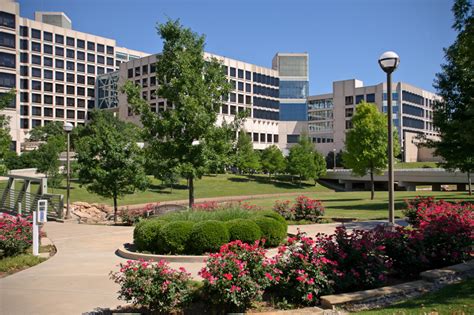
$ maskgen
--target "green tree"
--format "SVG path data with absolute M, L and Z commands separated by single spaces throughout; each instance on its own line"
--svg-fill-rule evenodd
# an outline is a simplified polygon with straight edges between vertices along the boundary
M 127 194 L 131 194 L 138 190 L 145 190 L 149 182 L 144 170 L 144 157 L 141 150 L 137 144 L 138 134 L 137 126 L 121 121 L 108 111 L 92 111 L 90 115 L 90 121 L 83 130 L 83 134 L 77 144 L 76 152 L 79 171 L 79 182 L 86 187 L 88 191 L 106 198 L 112 198 L 114 205 L 114 221 L 117 222 L 117 199 Z
M 45 126 L 37 126 L 30 130 L 29 135 L 29 141 L 35 141 L 33 142 L 42 141 L 46 141 L 51 137 L 64 137 L 65 140 L 65 133 L 63 130 L 63 122 L 58 121 L 54 121 L 44 125 Z
M 260 161 L 258 155 L 253 148 L 252 140 L 245 130 L 242 129 L 239 134 L 236 145 L 235 162 L 236 167 L 243 173 L 251 173 L 255 171 L 260 169 Z
M 314 152 L 314 147 L 307 135 L 303 134 L 299 138 L 299 142 L 295 145 L 290 148 L 288 157 L 287 158 L 287 169 L 290 174 L 294 175 L 299 177 L 300 186 L 303 179 L 314 178 L 317 170 L 315 163 Z
M 315 181 L 315 186 L 318 179 L 323 176 L 326 175 L 327 168 L 326 167 L 326 161 L 322 154 L 321 155 L 318 151 L 314 151 L 314 152 L 315 173 L 313 177 Z
M 459 169 L 467 174 L 469 187 L 469 194 L 472 195 L 471 174 L 474 169 L 474 13 L 474 8 L 469 0 L 456 0 L 452 9 L 455 19 L 453 27 L 458 33 L 456 40 L 451 46 L 444 50 L 446 62 L 441 67 L 441 72 L 437 74 L 434 86 L 442 100 L 435 102 L 433 124 L 438 128 L 440 137 L 439 141 L 430 141 L 429 145 L 435 148 L 435 154 L 445 159 L 441 164 L 448 169 Z
M 164 41 L 162 54 L 158 58 L 156 66 L 159 85 L 157 93 L 160 97 L 167 99 L 168 104 L 173 104 L 174 109 L 157 114 L 151 111 L 149 105 L 141 97 L 140 89 L 130 82 L 126 83 L 122 89 L 127 95 L 128 102 L 140 114 L 144 139 L 147 143 L 148 157 L 156 161 L 161 160 L 169 167 L 179 169 L 182 176 L 188 180 L 189 192 L 189 207 L 194 203 L 194 180 L 199 178 L 207 172 L 210 159 L 216 158 L 213 153 L 220 154 L 210 147 L 210 141 L 215 133 L 217 115 L 222 105 L 222 99 L 230 92 L 230 86 L 223 72 L 221 63 L 215 58 L 204 60 L 204 36 L 201 36 L 182 26 L 179 21 L 168 21 L 167 23 L 159 24 L 157 28 L 159 34 Z
M 9 117 L 5 115 L 1 114 L 0 117 L 0 174 L 6 173 L 7 169 L 5 165 L 5 161 L 6 156 L 10 150 L 10 148 L 12 141 L 10 134 L 9 123 Z M 11 90 L 8 92 L 0 95 L 0 111 L 4 109 L 11 104 L 14 99 L 16 94 L 16 90 Z
M 270 178 L 272 174 L 284 172 L 286 167 L 286 161 L 280 149 L 275 145 L 271 145 L 262 151 L 261 156 L 261 166 L 264 171 L 269 173 Z
M 340 150 L 340 151 L 336 153 L 336 165 L 334 165 L 334 153 L 335 152 L 331 151 L 326 155 L 325 159 L 327 168 L 330 169 L 334 168 L 335 166 L 337 167 L 341 167 L 343 166 L 342 155 L 342 150 Z
M 49 137 L 47 142 L 41 144 L 38 149 L 31 152 L 32 156 L 29 157 L 33 159 L 34 165 L 39 173 L 44 173 L 48 181 L 48 185 L 54 188 L 59 187 L 62 181 L 63 177 L 59 169 L 60 163 L 59 159 L 61 154 L 66 148 L 64 141 L 64 137 L 61 135 L 57 136 L 53 136 Z
M 374 174 L 382 174 L 387 167 L 388 163 L 388 149 L 387 116 L 380 112 L 375 104 L 363 102 L 356 107 L 356 112 L 352 119 L 353 128 L 346 132 L 345 151 L 343 155 L 344 166 L 352 169 L 353 173 L 359 176 L 364 176 L 369 172 L 371 181 L 371 200 L 374 200 Z M 394 142 L 394 155 L 398 154 L 400 150 L 396 129 L 394 127 Z

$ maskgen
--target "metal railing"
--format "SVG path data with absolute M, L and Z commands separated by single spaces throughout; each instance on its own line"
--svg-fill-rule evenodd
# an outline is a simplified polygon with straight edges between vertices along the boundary
M 39 200 L 43 199 L 48 201 L 48 217 L 55 218 L 62 218 L 63 214 L 64 201 L 63 200 L 63 195 L 53 194 L 36 194 L 24 191 L 25 190 L 16 190 L 8 188 L 2 188 L 0 191 L 1 200 L 0 201 L 0 211 L 6 212 L 15 215 L 20 213 L 26 216 L 37 210 L 38 199 Z

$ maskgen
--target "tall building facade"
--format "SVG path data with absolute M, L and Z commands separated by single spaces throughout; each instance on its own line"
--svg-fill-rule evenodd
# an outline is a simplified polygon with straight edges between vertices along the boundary
M 0 0 L 0 93 L 5 93 L 12 89 L 16 89 L 16 98 L 3 113 L 10 117 L 10 131 L 12 138 L 12 148 L 19 152 L 30 130 L 37 126 L 42 126 L 53 121 L 68 121 L 76 125 L 84 124 L 87 119 L 87 111 L 95 107 L 95 82 L 98 75 L 115 71 L 121 63 L 148 55 L 146 53 L 118 47 L 115 40 L 73 30 L 71 21 L 63 12 L 37 12 L 34 20 L 21 17 L 19 4 L 12 0 Z
M 376 104 L 380 111 L 387 112 L 387 100 L 386 83 L 369 86 L 364 86 L 362 81 L 352 79 L 333 82 L 333 89 L 332 93 L 317 95 L 308 97 L 308 128 L 309 134 L 319 151 L 326 154 L 334 150 L 338 151 L 344 149 L 345 133 L 352 127 L 351 119 L 355 112 L 358 104 L 363 101 Z M 434 102 L 440 98 L 435 94 L 403 82 L 392 83 L 393 124 L 397 129 L 402 152 L 402 160 L 409 162 L 434 160 L 431 149 L 418 145 L 420 141 L 418 136 L 422 135 L 427 138 L 435 138 L 439 135 L 432 122 Z

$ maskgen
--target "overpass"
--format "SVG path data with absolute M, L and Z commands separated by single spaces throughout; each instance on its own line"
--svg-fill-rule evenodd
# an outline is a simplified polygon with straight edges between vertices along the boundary
M 435 191 L 441 191 L 441 185 L 457 185 L 457 189 L 462 191 L 466 190 L 466 185 L 468 182 L 467 174 L 460 172 L 451 172 L 441 168 L 420 168 L 416 169 L 394 169 L 394 178 L 396 186 L 403 188 L 408 191 L 416 191 L 416 186 L 423 185 L 431 185 L 434 192 Z M 338 181 L 340 184 L 344 184 L 345 190 L 348 191 L 352 190 L 354 185 L 362 183 L 366 189 L 370 187 L 370 175 L 366 175 L 362 177 L 354 175 L 350 169 L 328 169 L 326 175 L 320 179 Z M 387 170 L 381 175 L 374 175 L 374 179 L 375 183 L 382 183 L 386 184 L 388 180 Z

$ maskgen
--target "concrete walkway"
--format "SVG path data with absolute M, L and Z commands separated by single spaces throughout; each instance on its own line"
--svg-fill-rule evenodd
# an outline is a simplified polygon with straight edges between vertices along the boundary
M 113 308 L 125 302 L 117 300 L 118 287 L 109 278 L 109 271 L 118 269 L 116 264 L 126 261 L 115 254 L 115 250 L 124 244 L 132 240 L 133 227 L 121 227 L 77 224 L 69 222 L 65 223 L 48 222 L 45 227 L 46 232 L 57 248 L 57 254 L 43 263 L 0 280 L 0 314 L 81 314 L 92 311 L 97 308 Z M 315 224 L 299 226 L 312 237 L 318 232 L 332 233 L 338 224 Z M 175 263 L 170 265 L 175 268 L 182 266 L 195 277 L 204 264 L 201 263 Z M 350 228 L 370 228 L 381 222 L 374 221 L 345 224 Z M 296 233 L 297 226 L 289 226 L 289 233 Z

